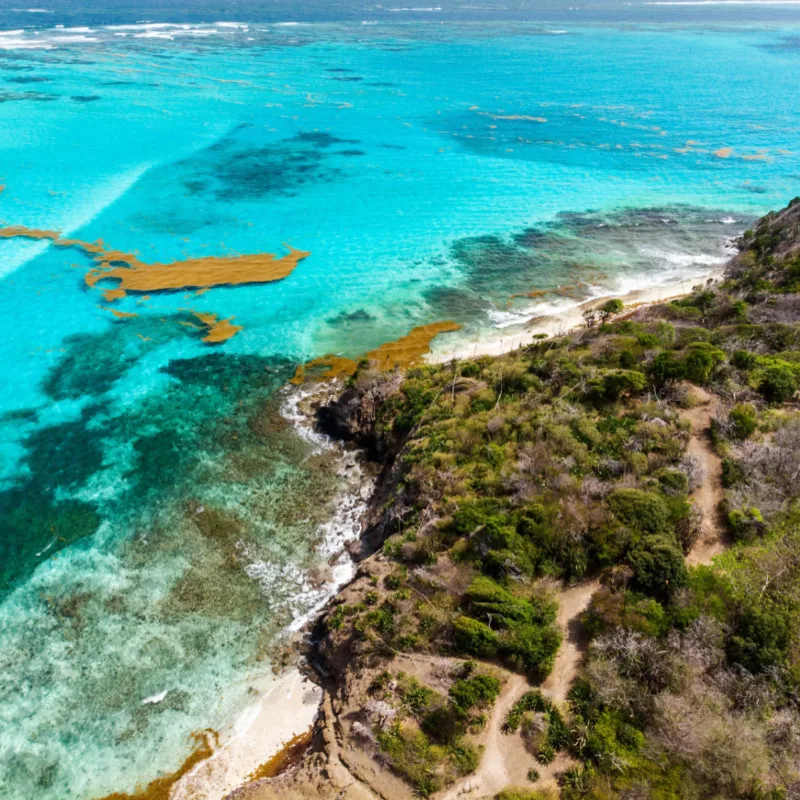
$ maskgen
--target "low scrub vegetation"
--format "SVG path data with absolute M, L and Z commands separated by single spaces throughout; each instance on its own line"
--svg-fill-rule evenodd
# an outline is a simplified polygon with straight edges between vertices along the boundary
M 557 588 L 599 574 L 603 584 L 582 621 L 591 643 L 566 707 L 558 708 L 537 690 L 525 694 L 506 717 L 506 731 L 520 732 L 531 757 L 531 780 L 562 751 L 574 762 L 560 777 L 562 798 L 791 800 L 800 796 L 800 517 L 800 417 L 794 400 L 800 384 L 800 216 L 797 204 L 747 233 L 723 283 L 701 287 L 684 299 L 624 316 L 614 303 L 589 316 L 584 331 L 536 343 L 510 355 L 412 368 L 399 380 L 361 364 L 350 390 L 371 403 L 370 447 L 387 455 L 385 503 L 375 528 L 383 541 L 381 568 L 373 572 L 369 588 L 328 612 L 328 647 L 345 648 L 353 665 L 375 668 L 403 653 L 476 659 L 524 673 L 534 684 L 547 678 L 560 645 Z M 391 693 L 397 716 L 375 734 L 381 757 L 425 796 L 475 768 L 479 755 L 469 738 L 500 688 L 490 674 L 473 668 L 443 694 L 399 676 Z M 710 567 L 687 567 L 685 557 L 701 534 L 701 515 L 690 498 L 705 477 L 686 447 L 692 431 L 683 417 L 694 401 L 691 383 L 717 398 L 712 442 L 722 461 L 724 498 L 720 510 L 733 546 Z M 503 800 L 544 797 L 534 788 L 506 789 Z

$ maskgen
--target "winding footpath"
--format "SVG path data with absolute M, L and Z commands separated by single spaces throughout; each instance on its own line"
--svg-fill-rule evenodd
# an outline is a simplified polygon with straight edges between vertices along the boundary
M 528 782 L 526 772 L 534 761 L 521 743 L 521 736 L 505 736 L 501 730 L 508 711 L 524 692 L 532 688 L 523 676 L 513 675 L 507 682 L 496 702 L 489 720 L 484 754 L 477 771 L 441 794 L 441 800 L 456 800 L 463 797 L 490 798 L 507 786 L 523 784 L 537 789 L 556 785 L 556 775 L 576 762 L 563 752 L 548 766 L 536 765 L 541 778 L 534 784 Z M 694 405 L 680 413 L 680 418 L 691 425 L 691 433 L 686 452 L 696 460 L 704 475 L 702 483 L 691 495 L 692 502 L 702 511 L 701 535 L 685 559 L 689 565 L 707 565 L 726 548 L 725 530 L 720 515 L 720 504 L 723 498 L 721 460 L 714 450 L 711 438 L 711 426 L 718 402 L 714 395 L 697 386 L 690 386 Z M 596 578 L 564 589 L 560 592 L 557 622 L 562 631 L 563 641 L 552 671 L 540 688 L 543 694 L 558 704 L 563 704 L 577 673 L 587 645 L 579 620 L 602 583 Z

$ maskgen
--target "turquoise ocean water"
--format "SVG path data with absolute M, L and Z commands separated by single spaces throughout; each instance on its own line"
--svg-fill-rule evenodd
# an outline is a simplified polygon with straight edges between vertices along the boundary
M 318 546 L 342 484 L 335 465 L 281 420 L 282 387 L 297 363 L 330 352 L 356 356 L 421 324 L 453 318 L 466 326 L 449 343 L 463 343 L 576 301 L 555 293 L 536 300 L 511 295 L 584 283 L 580 297 L 695 278 L 723 261 L 726 242 L 758 215 L 800 193 L 800 28 L 790 25 L 575 25 L 497 22 L 427 23 L 163 23 L 31 28 L 25 15 L 0 37 L 0 221 L 95 241 L 160 262 L 210 255 L 286 252 L 286 244 L 312 253 L 283 282 L 132 297 L 114 303 L 122 318 L 82 278 L 91 263 L 81 251 L 30 240 L 0 239 L 1 394 L 0 401 L 0 793 L 11 800 L 102 797 L 174 769 L 191 752 L 191 732 L 221 725 L 249 700 L 248 687 L 270 670 L 277 633 L 324 598 L 327 563 Z M 191 311 L 234 317 L 243 330 L 221 346 L 202 343 Z

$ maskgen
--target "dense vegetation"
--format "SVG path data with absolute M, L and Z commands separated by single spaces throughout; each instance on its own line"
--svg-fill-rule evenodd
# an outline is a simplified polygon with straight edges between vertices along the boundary
M 794 402 L 800 375 L 800 198 L 781 214 L 770 215 L 745 236 L 724 282 L 697 290 L 687 298 L 618 319 L 619 304 L 609 304 L 587 317 L 586 329 L 505 356 L 414 368 L 401 378 L 361 364 L 349 392 L 370 409 L 369 442 L 387 455 L 387 494 L 378 523 L 385 556 L 357 601 L 336 605 L 326 618 L 330 651 L 345 647 L 353 667 L 376 668 L 400 653 L 428 653 L 500 663 L 538 683 L 549 673 L 560 644 L 557 586 L 600 574 L 604 582 L 583 622 L 592 642 L 566 708 L 557 708 L 539 692 L 527 693 L 509 713 L 505 728 L 521 731 L 531 753 L 531 779 L 562 750 L 578 762 L 560 776 L 564 798 L 800 798 L 800 512 L 793 507 L 800 488 L 800 418 Z M 405 711 L 390 726 L 378 725 L 375 743 L 385 760 L 424 796 L 474 768 L 479 755 L 468 742 L 470 728 L 481 722 L 471 709 L 490 706 L 500 686 L 475 687 L 472 665 L 444 698 L 417 682 L 394 677 L 389 702 Z M 684 558 L 700 535 L 700 514 L 689 497 L 705 476 L 686 448 L 690 432 L 680 413 L 695 402 L 692 384 L 716 395 L 720 408 L 713 428 L 714 446 L 723 460 L 724 514 L 733 546 L 710 567 L 688 568 Z M 506 797 L 536 797 L 523 789 Z

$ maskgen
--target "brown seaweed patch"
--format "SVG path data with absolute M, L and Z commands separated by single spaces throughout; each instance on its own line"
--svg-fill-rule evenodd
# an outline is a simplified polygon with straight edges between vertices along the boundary
M 194 316 L 202 322 L 207 327 L 207 332 L 202 341 L 209 343 L 220 343 L 226 341 L 234 336 L 244 328 L 241 326 L 233 325 L 231 321 L 233 317 L 221 320 L 214 313 L 193 312 Z
M 56 241 L 60 236 L 59 232 L 51 230 L 28 228 L 24 226 L 16 225 L 0 229 L 0 238 L 24 238 L 40 240 L 47 240 Z
M 107 308 L 102 306 L 98 306 L 104 310 L 109 311 L 116 317 L 120 319 L 136 317 L 138 314 L 131 312 L 125 312 L 115 309 Z
M 214 731 L 209 729 L 202 732 L 193 734 L 192 738 L 196 741 L 196 747 L 179 768 L 171 774 L 158 778 L 141 788 L 137 787 L 133 794 L 115 792 L 97 800 L 169 800 L 173 788 L 179 780 L 198 764 L 212 756 L 218 743 L 218 734 Z
M 461 325 L 452 321 L 442 321 L 416 327 L 408 334 L 395 341 L 388 342 L 365 354 L 364 358 L 373 363 L 375 367 L 384 371 L 411 366 L 416 363 L 429 351 L 432 340 L 441 333 L 459 330 Z M 290 382 L 297 385 L 304 381 L 308 372 L 317 370 L 314 375 L 317 379 L 326 379 L 336 377 L 348 377 L 356 372 L 357 365 L 356 361 L 338 356 L 330 355 L 317 358 L 299 367 Z M 318 372 L 319 367 L 325 368 Z
M 288 246 L 289 253 L 279 258 L 269 253 L 222 257 L 216 256 L 192 258 L 182 261 L 167 263 L 144 263 L 132 254 L 105 251 L 96 258 L 101 266 L 88 272 L 85 279 L 88 286 L 93 286 L 102 280 L 115 279 L 119 281 L 117 288 L 127 292 L 175 291 L 192 288 L 199 289 L 216 286 L 274 282 L 285 278 L 295 269 L 299 262 L 309 256 L 309 252 L 297 250 Z M 124 266 L 112 266 L 121 262 Z
M 115 289 L 110 289 L 103 292 L 103 297 L 107 302 L 111 302 L 114 300 L 123 298 L 126 294 L 124 290 L 119 288 Z
M 248 781 L 254 781 L 266 778 L 273 778 L 285 772 L 301 760 L 312 741 L 313 733 L 311 729 L 298 735 L 284 745 L 282 749 L 269 760 L 258 767 L 248 776 Z
M 294 385 L 302 384 L 307 379 L 325 380 L 340 377 L 348 377 L 355 373 L 357 362 L 351 359 L 335 355 L 325 355 L 298 366 L 294 375 L 289 382 Z
M 733 147 L 723 147 L 713 152 L 715 156 L 725 159 L 730 157 L 733 152 Z
M 310 252 L 298 250 L 286 244 L 289 254 L 279 257 L 270 253 L 198 257 L 167 263 L 145 263 L 133 254 L 107 248 L 101 239 L 93 243 L 75 239 L 61 239 L 58 231 L 29 228 L 22 226 L 12 226 L 0 229 L 0 238 L 18 237 L 45 240 L 62 247 L 77 247 L 92 257 L 98 266 L 87 273 L 85 280 L 90 287 L 105 279 L 118 280 L 117 286 L 104 295 L 108 301 L 124 297 L 127 292 L 145 293 L 153 291 L 176 291 L 186 289 L 205 289 L 216 286 L 274 282 L 287 277 Z

